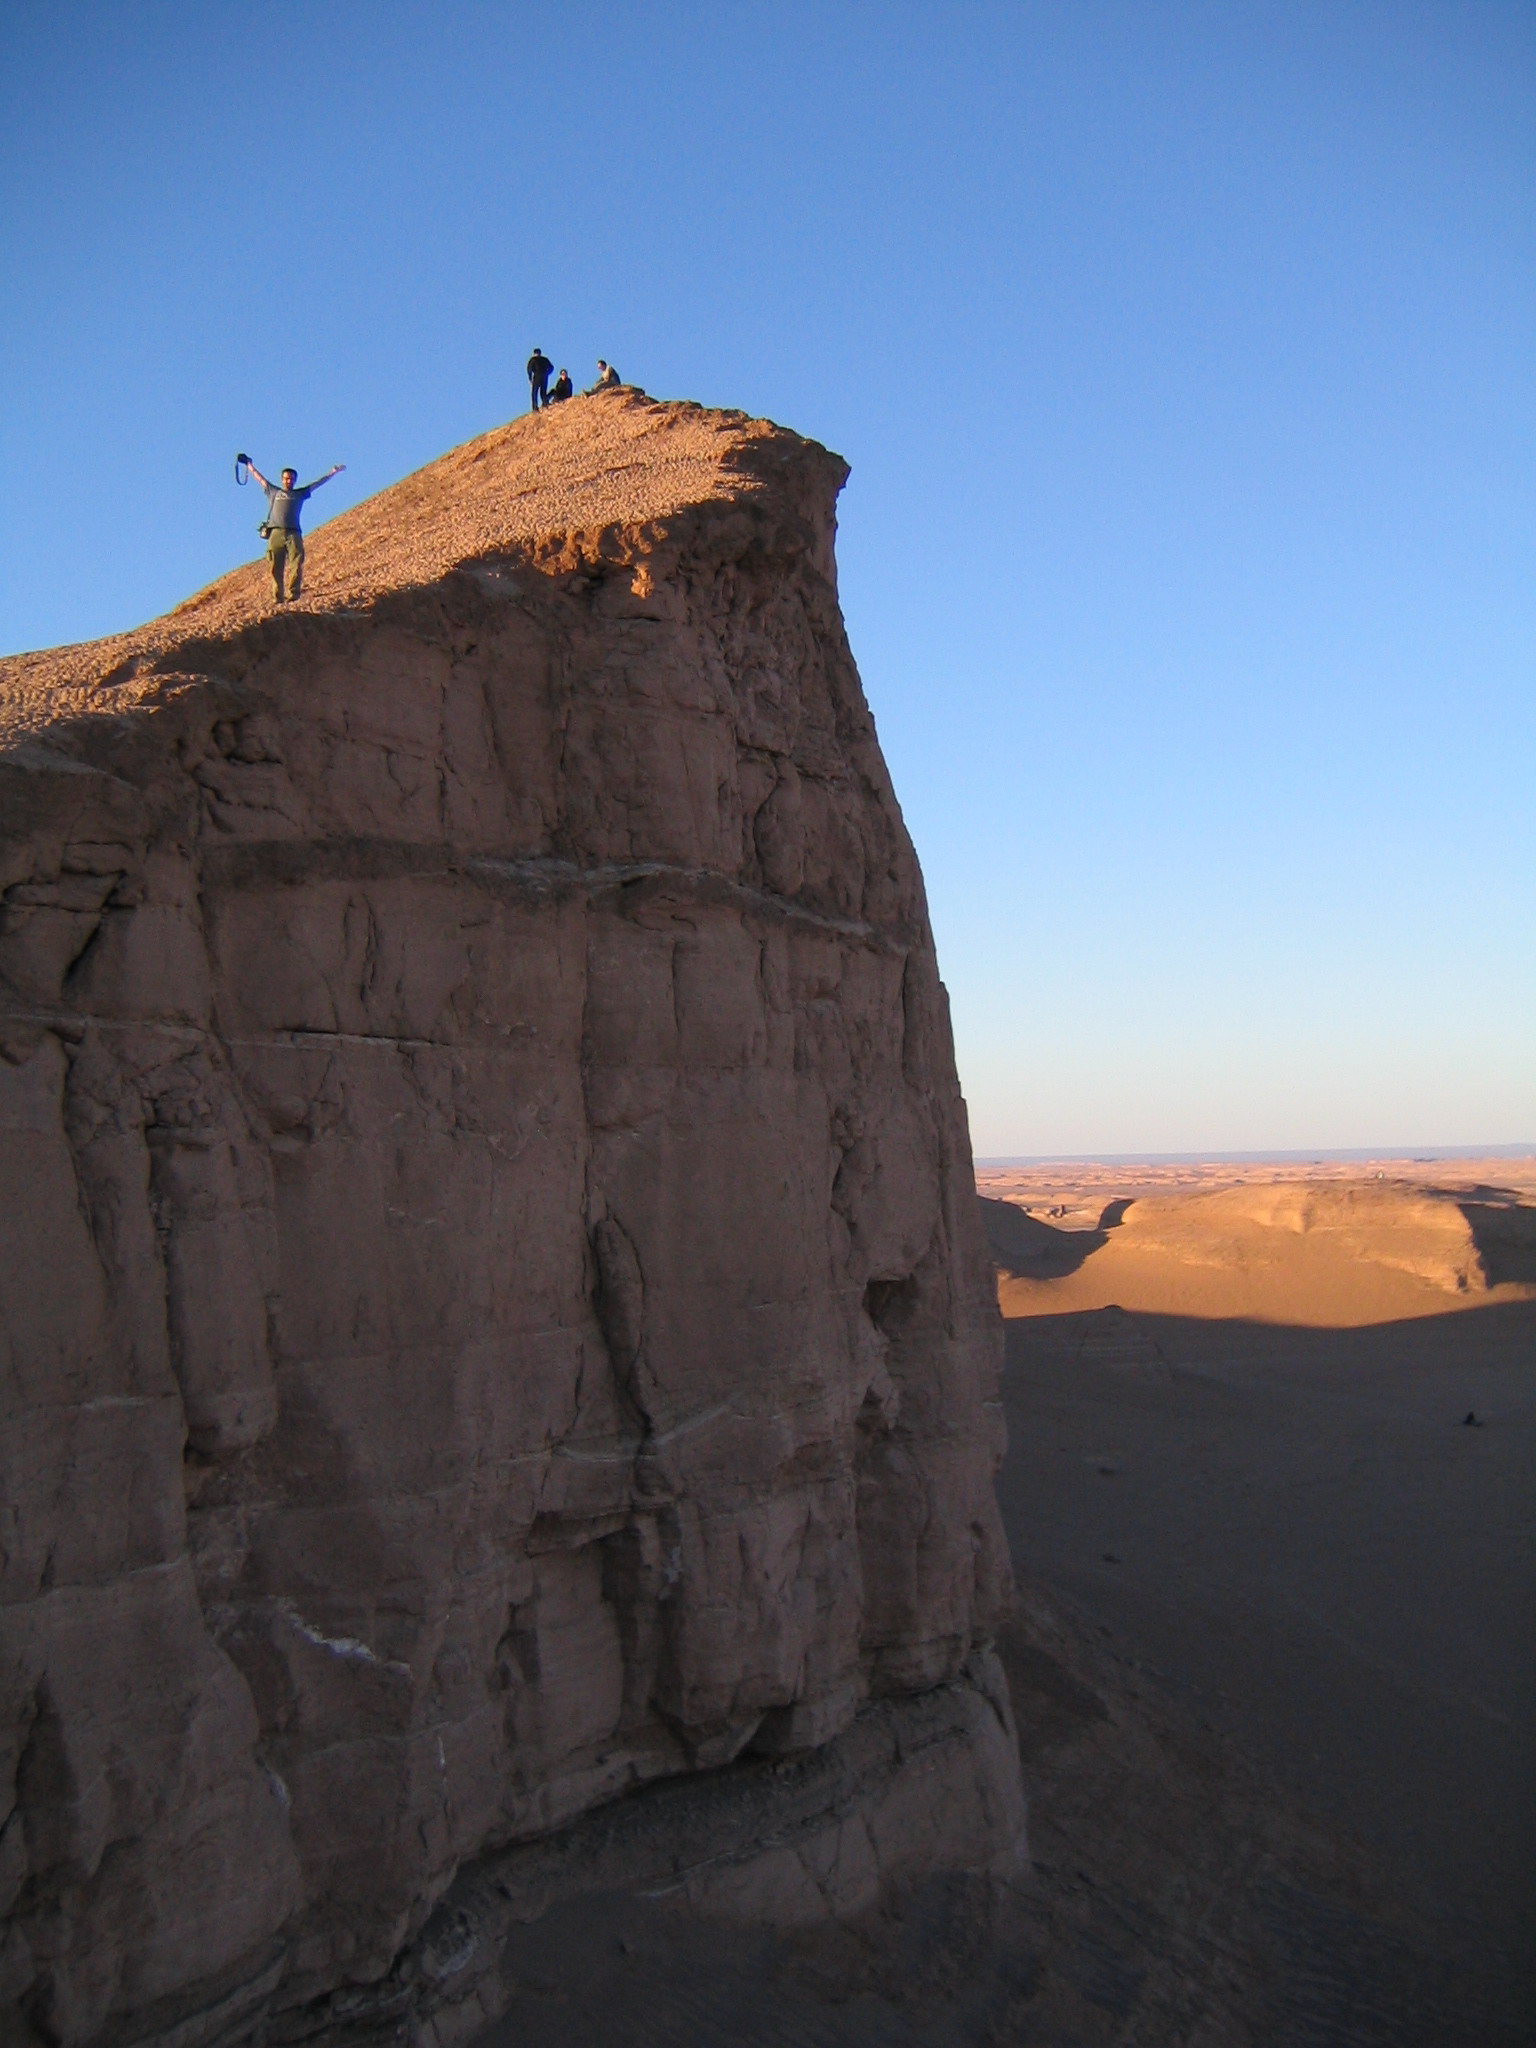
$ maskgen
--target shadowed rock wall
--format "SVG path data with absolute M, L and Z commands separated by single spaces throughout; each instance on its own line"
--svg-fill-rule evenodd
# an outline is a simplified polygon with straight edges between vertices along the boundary
M 465 1860 L 550 1831 L 647 1780 L 833 1741 L 866 1701 L 953 1682 L 994 1625 L 1008 1570 L 993 1503 L 998 1325 L 923 892 L 842 630 L 831 558 L 837 458 L 759 425 L 719 493 L 658 517 L 486 548 L 426 581 L 208 630 L 192 615 L 74 660 L 68 719 L 38 719 L 0 757 L 0 1357 L 5 1381 L 0 1692 L 0 1992 L 39 2040 L 135 2039 L 201 2013 L 295 2003 L 383 1976 Z M 538 421 L 487 438 L 512 500 Z M 610 437 L 683 410 L 594 399 Z

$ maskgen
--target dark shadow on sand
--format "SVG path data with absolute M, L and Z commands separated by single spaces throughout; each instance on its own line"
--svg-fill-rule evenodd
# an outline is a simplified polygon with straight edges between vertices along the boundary
M 1508 1283 L 1536 1285 L 1536 1207 L 1521 1204 L 1512 1191 L 1480 1187 L 1457 1203 L 1469 1226 L 1490 1286 Z
M 1512 2043 L 1536 2037 L 1536 1802 L 1536 1567 L 1529 1508 L 1536 1495 L 1536 1301 L 1516 1301 L 1352 1328 L 1322 1328 L 1102 1309 L 1008 1321 L 1005 1396 L 1011 1441 L 999 1487 L 1019 1571 L 1159 1680 L 1178 1703 L 1268 1772 L 1300 1811 L 1378 1860 L 1385 1903 L 1419 1917 L 1445 1993 L 1444 2039 Z M 1510 1230 L 1512 1205 L 1471 1203 L 1491 1277 L 1525 1278 L 1525 1241 Z M 1057 1721 L 1066 1704 L 1013 1667 L 1023 1717 Z
M 1042 1280 L 1066 1277 L 1106 1242 L 1106 1222 L 1118 1224 L 1129 1202 L 1111 1202 L 1097 1230 L 1064 1230 L 1032 1214 L 1013 1202 L 978 1196 L 989 1247 L 996 1264 L 1012 1277 Z

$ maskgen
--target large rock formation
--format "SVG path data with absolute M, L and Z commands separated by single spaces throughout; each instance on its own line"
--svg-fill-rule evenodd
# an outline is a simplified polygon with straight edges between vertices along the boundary
M 1 1330 L 5 1384 L 0 1849 L 3 1997 L 37 2040 L 200 2040 L 386 1977 L 465 1862 L 553 1832 L 644 1782 L 741 1761 L 730 1783 L 778 1781 L 759 1756 L 878 1754 L 885 1827 L 864 1830 L 865 1876 L 820 1892 L 856 1903 L 892 1868 L 993 1858 L 1018 1829 L 1017 1781 L 982 1658 L 1008 1571 L 993 1502 L 997 1319 L 922 886 L 845 640 L 833 580 L 836 457 L 766 423 L 618 394 L 573 403 L 473 442 L 312 537 L 307 597 L 275 613 L 256 565 L 135 635 L 0 664 Z M 953 1700 L 923 1822 L 896 1794 L 904 1698 Z M 753 1910 L 752 1843 L 738 1844 L 735 1910 Z

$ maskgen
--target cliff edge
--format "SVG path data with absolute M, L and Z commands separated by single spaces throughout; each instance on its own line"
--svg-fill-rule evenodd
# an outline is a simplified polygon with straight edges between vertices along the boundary
M 460 1904 L 498 1857 L 525 1859 L 496 1895 L 534 1914 L 560 1852 L 670 1877 L 692 1908 L 784 1917 L 858 1908 L 894 1875 L 1005 1858 L 1022 1817 L 1006 1697 L 984 1650 L 1008 1580 L 996 1509 L 998 1320 L 922 886 L 845 639 L 832 560 L 839 459 L 767 423 L 623 392 L 580 400 L 487 434 L 310 536 L 306 597 L 274 613 L 258 562 L 131 635 L 0 663 L 0 1333 L 4 1369 L 0 1992 L 24 2041 L 205 2043 L 338 2029 L 349 2011 L 427 2011 L 490 1922 Z

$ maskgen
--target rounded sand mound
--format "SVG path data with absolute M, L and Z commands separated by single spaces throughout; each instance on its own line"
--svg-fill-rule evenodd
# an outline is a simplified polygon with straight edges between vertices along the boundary
M 1530 1247 L 1536 1247 L 1536 1210 L 1407 1182 L 1282 1181 L 1111 1204 L 1098 1231 L 1053 1231 L 1037 1218 L 1026 1218 L 1032 1255 L 1020 1259 L 1021 1234 L 1000 1216 L 989 1226 L 1000 1268 L 1000 1300 L 1006 1316 L 1053 1314 L 1114 1305 L 1153 1313 L 1343 1327 L 1414 1317 L 1534 1294 Z

